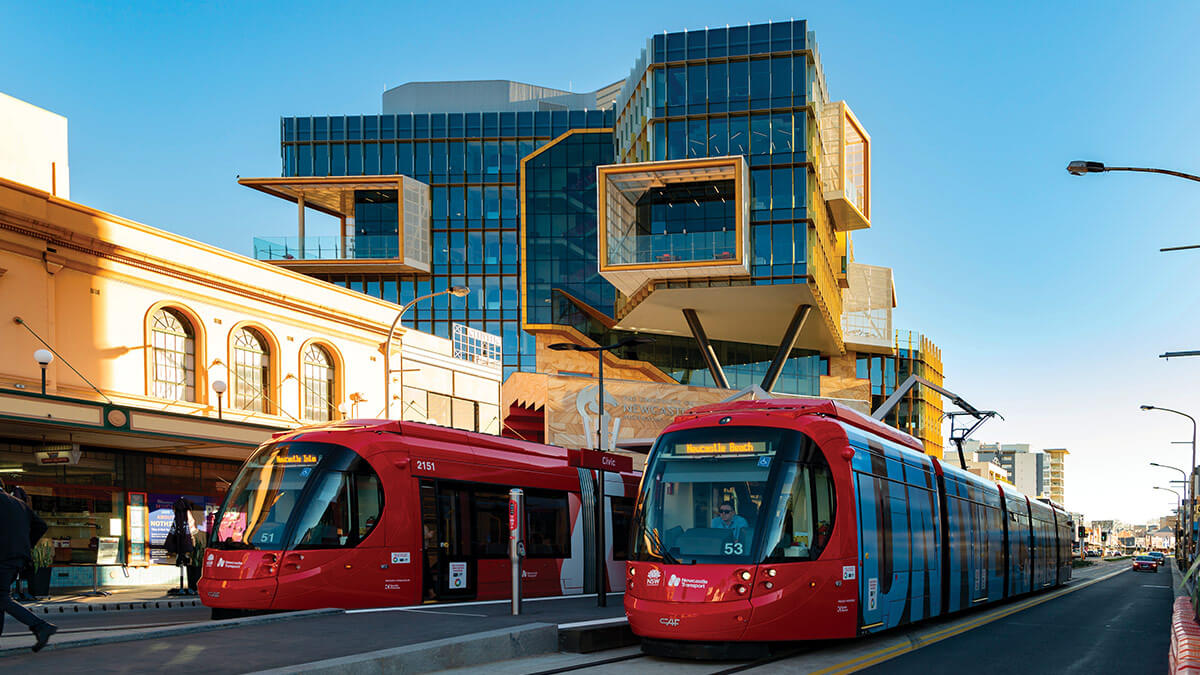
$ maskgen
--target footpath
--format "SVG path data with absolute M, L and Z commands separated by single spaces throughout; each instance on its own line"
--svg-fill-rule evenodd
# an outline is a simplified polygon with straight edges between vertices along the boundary
M 156 586 L 105 587 L 104 591 L 107 595 L 92 595 L 91 589 L 57 590 L 54 595 L 34 602 L 22 603 L 27 609 L 39 615 L 68 614 L 138 610 L 173 609 L 184 607 L 203 607 L 196 595 L 183 596 L 169 595 L 168 591 L 176 589 L 177 585 Z M 45 616 L 48 620 L 53 621 L 52 616 Z
M 1176 595 L 1172 618 L 1170 648 L 1168 656 L 1169 673 L 1184 675 L 1200 675 L 1200 625 L 1196 620 L 1197 614 L 1187 589 L 1183 584 L 1183 574 L 1176 567 L 1173 560 L 1169 559 L 1168 566 L 1171 571 L 1173 588 Z
M 32 636 L 24 635 L 0 643 L 0 671 L 69 673 L 150 672 L 181 669 L 191 673 L 312 673 L 398 672 L 415 673 L 474 666 L 563 650 L 590 651 L 632 644 L 624 616 L 621 594 L 610 594 L 607 607 L 597 607 L 595 596 L 525 599 L 520 617 L 511 615 L 508 601 L 460 603 L 349 611 L 335 609 L 285 613 L 223 621 L 199 621 L 176 625 L 116 631 L 100 635 L 89 633 L 57 635 L 39 655 L 27 651 Z

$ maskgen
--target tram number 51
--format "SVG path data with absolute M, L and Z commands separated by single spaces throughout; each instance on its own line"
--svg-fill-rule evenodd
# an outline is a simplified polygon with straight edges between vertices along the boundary
M 418 471 L 431 472 L 435 472 L 436 469 L 435 462 L 426 460 L 415 460 L 415 469 Z
M 741 555 L 743 552 L 743 543 L 724 543 L 724 555 Z

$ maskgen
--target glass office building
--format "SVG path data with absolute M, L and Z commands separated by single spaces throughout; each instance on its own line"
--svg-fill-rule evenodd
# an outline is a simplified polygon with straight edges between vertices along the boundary
M 594 92 L 574 93 L 508 81 L 414 82 L 384 92 L 382 114 L 283 118 L 281 124 L 283 178 L 265 190 L 341 218 L 343 230 L 332 244 L 305 237 L 302 214 L 298 242 L 256 239 L 257 256 L 399 304 L 457 284 L 472 288 L 465 299 L 443 295 L 415 305 L 404 318 L 407 325 L 448 338 L 454 322 L 502 336 L 505 373 L 537 370 L 537 332 L 566 325 L 596 343 L 607 344 L 631 332 L 655 334 L 656 342 L 616 354 L 652 364 L 679 383 L 744 388 L 757 383 L 781 393 L 820 395 L 832 359 L 856 358 L 843 340 L 842 316 L 851 231 L 869 227 L 869 137 L 844 103 L 828 100 L 816 44 L 803 20 L 754 25 L 659 34 L 647 40 L 626 78 Z M 388 182 L 400 179 L 428 187 L 428 268 L 406 257 L 415 222 L 404 195 Z

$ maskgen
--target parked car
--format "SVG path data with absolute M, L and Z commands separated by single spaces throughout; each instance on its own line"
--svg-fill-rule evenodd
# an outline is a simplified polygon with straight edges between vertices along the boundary
M 1154 558 L 1158 562 L 1159 566 L 1165 565 L 1166 561 L 1166 557 L 1164 553 L 1157 551 L 1153 551 L 1146 554 L 1146 555 Z
M 1133 571 L 1147 571 L 1158 572 L 1159 565 L 1156 559 L 1147 555 L 1139 555 L 1133 558 L 1132 567 Z
M 1088 549 L 1086 552 L 1086 557 L 1101 557 L 1101 552 L 1096 549 Z

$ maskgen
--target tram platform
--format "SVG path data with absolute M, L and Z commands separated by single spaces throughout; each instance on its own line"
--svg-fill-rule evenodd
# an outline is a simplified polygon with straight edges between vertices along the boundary
M 331 610 L 283 614 L 124 631 L 109 635 L 59 633 L 47 648 L 35 656 L 27 651 L 32 636 L 5 635 L 0 648 L 0 670 L 38 668 L 48 672 L 97 672 L 116 667 L 122 672 L 154 672 L 163 669 L 162 654 L 170 654 L 171 667 L 206 673 L 277 673 L 432 672 L 567 650 L 586 651 L 612 648 L 630 641 L 620 593 L 608 595 L 608 607 L 597 607 L 595 595 L 526 599 L 520 616 L 512 616 L 508 601 L 452 603 L 366 610 Z

